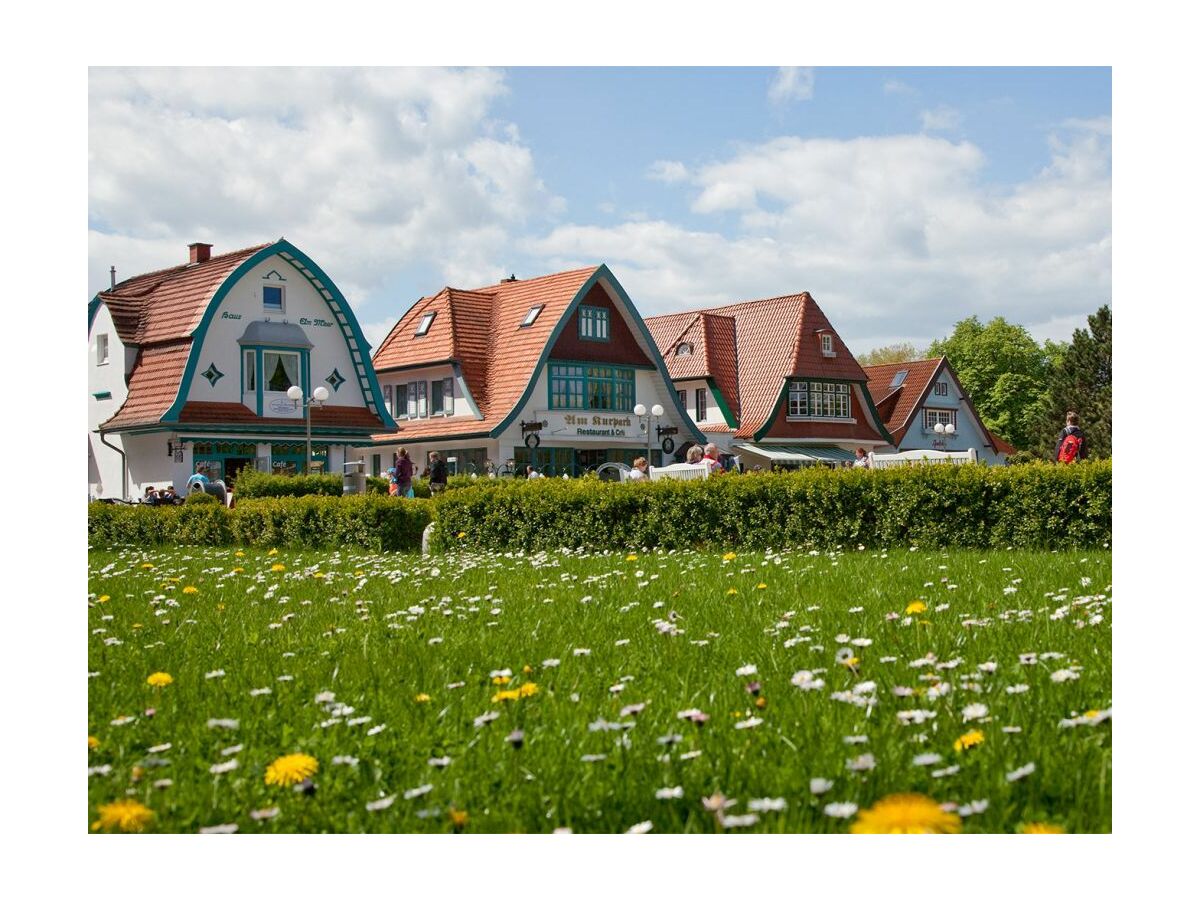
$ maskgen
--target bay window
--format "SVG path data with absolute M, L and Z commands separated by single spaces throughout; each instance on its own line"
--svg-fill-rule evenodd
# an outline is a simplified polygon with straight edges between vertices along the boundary
M 635 372 L 631 369 L 613 366 L 599 366 L 576 364 L 551 364 L 550 369 L 550 409 L 577 409 L 631 411 L 635 400 Z
M 843 383 L 828 382 L 790 381 L 788 391 L 788 418 L 826 418 L 847 419 L 851 418 L 850 385 Z
M 300 355 L 296 353 L 273 351 L 263 351 L 265 388 L 273 392 L 286 392 L 291 386 L 300 384 Z

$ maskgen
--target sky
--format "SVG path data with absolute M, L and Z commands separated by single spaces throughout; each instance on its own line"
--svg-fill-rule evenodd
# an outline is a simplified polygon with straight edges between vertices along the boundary
M 369 340 L 376 345 L 414 300 L 448 285 L 469 288 L 599 263 L 607 263 L 644 316 L 809 291 L 855 353 L 906 340 L 923 349 L 966 316 L 1003 317 L 1026 326 L 1036 339 L 1065 339 L 1111 296 L 1111 69 L 954 68 L 686 69 L 132 69 L 94 68 L 89 71 L 88 297 L 108 285 L 111 265 L 119 279 L 186 261 L 188 242 L 209 241 L 217 253 L 286 237 L 313 258 L 347 295 Z

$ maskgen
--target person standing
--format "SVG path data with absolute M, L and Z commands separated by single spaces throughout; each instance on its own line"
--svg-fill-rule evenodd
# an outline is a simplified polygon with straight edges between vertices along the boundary
M 870 460 L 864 448 L 858 447 L 855 452 L 856 457 L 853 463 L 853 467 L 858 468 L 870 468 Z
M 396 495 L 407 498 L 413 498 L 414 494 L 412 483 L 414 467 L 406 447 L 399 450 L 395 471 L 396 485 Z
M 429 457 L 429 476 L 431 493 L 436 494 L 443 492 L 447 486 L 448 476 L 448 468 L 446 463 L 441 457 L 439 451 L 432 451 Z
M 1066 425 L 1060 433 L 1055 453 L 1055 462 L 1067 464 L 1077 462 L 1087 458 L 1087 447 L 1086 438 L 1078 423 L 1080 419 L 1075 411 L 1069 411 L 1066 416 Z
M 626 480 L 640 480 L 648 478 L 648 465 L 645 457 L 636 457 L 633 462 L 632 467 L 626 475 Z

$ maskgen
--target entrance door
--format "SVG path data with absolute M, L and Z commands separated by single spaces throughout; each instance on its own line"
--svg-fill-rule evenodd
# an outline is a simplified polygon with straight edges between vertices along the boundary
M 255 461 L 253 458 L 231 457 L 227 457 L 224 462 L 226 483 L 229 488 L 234 488 L 238 474 L 245 468 L 254 469 Z

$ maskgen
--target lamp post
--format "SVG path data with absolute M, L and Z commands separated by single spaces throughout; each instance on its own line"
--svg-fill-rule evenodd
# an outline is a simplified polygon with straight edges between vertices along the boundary
M 654 418 L 661 419 L 664 413 L 664 408 L 659 404 L 654 404 L 648 413 L 647 409 L 644 404 L 638 403 L 633 410 L 634 414 L 642 420 L 642 424 L 646 431 L 647 437 L 647 455 L 646 459 L 648 467 L 652 461 L 652 426 Z
M 303 389 L 297 385 L 293 385 L 287 389 L 287 395 L 295 404 L 303 406 L 306 429 L 306 447 L 305 468 L 303 474 L 308 475 L 311 462 L 311 409 L 312 405 L 321 406 L 329 398 L 329 390 L 322 385 L 315 388 L 310 398 L 305 399 Z

